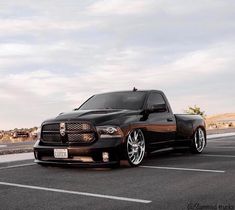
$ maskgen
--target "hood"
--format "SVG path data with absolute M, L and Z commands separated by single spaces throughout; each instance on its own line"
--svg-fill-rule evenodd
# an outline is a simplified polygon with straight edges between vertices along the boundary
M 66 113 L 62 113 L 58 116 L 53 119 L 48 120 L 45 122 L 60 121 L 73 121 L 80 120 L 89 121 L 93 123 L 95 125 L 105 125 L 109 124 L 118 125 L 123 124 L 128 115 L 129 120 L 131 116 L 135 117 L 133 116 L 139 115 L 140 111 L 132 110 L 125 110 L 109 109 L 106 109 L 102 110 L 78 110 Z

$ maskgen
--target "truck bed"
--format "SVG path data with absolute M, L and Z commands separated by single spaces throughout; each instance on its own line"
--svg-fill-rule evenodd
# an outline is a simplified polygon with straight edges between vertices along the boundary
M 174 114 L 176 120 L 177 128 L 177 138 L 184 139 L 188 139 L 192 138 L 193 135 L 196 128 L 200 126 L 203 120 L 203 118 L 202 117 L 198 115 L 186 114 Z

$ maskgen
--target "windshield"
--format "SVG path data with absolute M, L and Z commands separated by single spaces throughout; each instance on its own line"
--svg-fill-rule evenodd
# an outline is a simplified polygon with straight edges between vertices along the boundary
M 137 110 L 142 109 L 145 100 L 146 92 L 137 92 L 131 91 L 133 92 L 117 92 L 95 95 L 82 105 L 79 109 L 79 110 L 83 110 L 102 109 L 122 109 Z

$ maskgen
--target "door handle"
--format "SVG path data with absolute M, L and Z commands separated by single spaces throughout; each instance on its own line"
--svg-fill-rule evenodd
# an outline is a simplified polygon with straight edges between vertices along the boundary
M 173 119 L 171 118 L 167 118 L 167 122 L 173 122 Z

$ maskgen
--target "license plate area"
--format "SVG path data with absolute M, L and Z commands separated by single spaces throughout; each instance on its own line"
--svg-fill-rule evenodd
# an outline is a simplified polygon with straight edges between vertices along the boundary
M 54 149 L 54 157 L 57 158 L 63 159 L 68 158 L 68 150 L 66 149 Z

